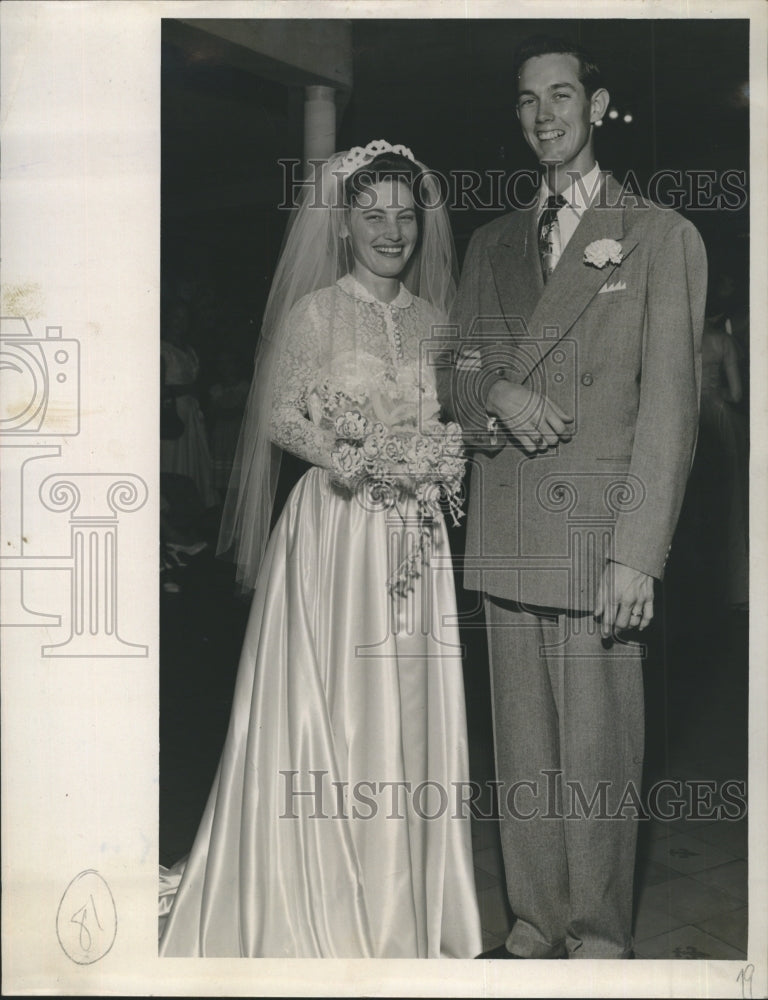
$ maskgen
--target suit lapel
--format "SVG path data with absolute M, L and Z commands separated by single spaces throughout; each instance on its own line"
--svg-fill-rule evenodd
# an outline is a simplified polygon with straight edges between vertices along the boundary
M 597 194 L 595 202 L 584 214 L 549 281 L 544 285 L 541 273 L 537 233 L 537 207 L 515 211 L 510 217 L 509 224 L 496 245 L 489 247 L 491 268 L 504 319 L 510 332 L 517 335 L 524 334 L 518 319 L 524 320 L 531 336 L 540 340 L 542 330 L 548 330 L 546 350 L 541 353 L 543 358 L 570 329 L 617 268 L 616 264 L 600 268 L 585 264 L 583 258 L 586 247 L 597 239 L 613 239 L 621 243 L 623 255 L 627 258 L 639 240 L 626 231 L 621 186 L 607 174 L 604 191 Z
M 536 232 L 536 207 L 515 212 L 510 218 L 510 225 L 497 244 L 489 248 L 490 263 L 498 296 L 508 328 L 514 334 L 522 333 L 520 322 L 514 322 L 520 318 L 527 324 L 533 314 L 544 286 L 541 271 Z
M 585 264 L 583 259 L 586 246 L 599 239 L 613 239 L 621 243 L 623 256 L 627 257 L 637 244 L 637 238 L 625 233 L 624 208 L 621 202 L 621 188 L 609 175 L 606 179 L 606 190 L 584 214 L 560 259 L 554 272 L 543 289 L 530 319 L 531 336 L 540 337 L 544 328 L 548 330 L 546 356 L 559 339 L 565 336 L 598 292 L 620 265 L 610 265 L 600 268 Z

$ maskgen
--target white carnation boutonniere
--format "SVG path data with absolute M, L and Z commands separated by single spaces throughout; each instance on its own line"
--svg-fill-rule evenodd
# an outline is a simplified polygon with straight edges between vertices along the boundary
M 587 264 L 601 269 L 609 264 L 618 265 L 623 261 L 623 251 L 620 243 L 612 239 L 601 239 L 592 242 L 585 249 L 583 261 Z

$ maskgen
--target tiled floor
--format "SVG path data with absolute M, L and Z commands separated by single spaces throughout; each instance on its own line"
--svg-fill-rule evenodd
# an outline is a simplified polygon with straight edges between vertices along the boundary
M 705 824 L 695 821 L 676 827 L 650 821 L 649 835 L 639 853 L 634 932 L 636 958 L 681 958 L 742 959 L 746 957 L 747 935 L 747 896 L 746 819 L 733 824 L 723 821 Z M 514 920 L 507 903 L 497 824 L 485 821 L 475 823 L 473 834 L 476 885 L 480 904 L 484 949 L 491 949 L 502 943 Z M 706 839 L 732 833 L 743 839 L 743 846 L 734 845 L 732 851 L 711 850 L 712 844 Z

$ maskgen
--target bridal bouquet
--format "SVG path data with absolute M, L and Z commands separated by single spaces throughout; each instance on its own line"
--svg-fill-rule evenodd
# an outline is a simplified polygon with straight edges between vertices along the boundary
M 412 404 L 413 392 L 408 400 L 398 401 L 396 392 L 385 395 L 375 390 L 366 404 L 345 410 L 336 416 L 333 423 L 336 440 L 331 456 L 333 475 L 336 482 L 354 492 L 365 489 L 372 500 L 391 507 L 404 497 L 413 496 L 417 503 L 418 540 L 414 551 L 405 557 L 389 580 L 390 591 L 402 595 L 413 588 L 413 579 L 419 575 L 419 565 L 428 555 L 433 520 L 447 507 L 455 525 L 463 514 L 461 489 L 465 463 L 461 428 L 455 423 L 441 424 L 435 410 L 421 419 Z

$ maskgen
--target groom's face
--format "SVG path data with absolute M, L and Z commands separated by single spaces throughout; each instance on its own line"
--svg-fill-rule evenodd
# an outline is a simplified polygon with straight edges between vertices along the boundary
M 560 172 L 571 171 L 581 175 L 588 172 L 595 164 L 592 137 L 592 125 L 601 115 L 602 89 L 589 99 L 579 78 L 579 62 L 575 56 L 565 53 L 553 53 L 530 58 L 522 65 L 518 85 L 517 112 L 526 141 L 542 164 L 556 166 Z

